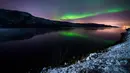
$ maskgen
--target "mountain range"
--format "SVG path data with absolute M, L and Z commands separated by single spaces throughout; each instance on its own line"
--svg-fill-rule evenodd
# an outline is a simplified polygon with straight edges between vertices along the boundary
M 7 28 L 45 28 L 50 27 L 48 28 L 52 27 L 56 28 L 65 27 L 111 27 L 113 26 L 101 24 L 89 23 L 74 23 L 68 22 L 56 21 L 42 18 L 38 17 L 36 17 L 26 12 L 18 11 L 14 10 L 10 10 L 0 9 L 0 27 Z

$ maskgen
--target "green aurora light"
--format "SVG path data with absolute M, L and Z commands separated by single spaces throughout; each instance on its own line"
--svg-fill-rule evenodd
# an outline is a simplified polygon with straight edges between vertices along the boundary
M 86 38 L 87 40 L 88 36 L 87 35 L 83 35 L 75 32 L 63 31 L 63 32 L 60 32 L 60 35 L 66 36 L 66 37 L 80 37 L 80 38 Z M 105 40 L 105 39 L 102 39 L 100 38 L 100 40 L 103 40 L 104 41 L 104 43 L 107 43 L 107 44 L 114 44 L 116 42 L 112 40 Z M 98 39 L 99 39 L 99 38 Z
M 82 35 L 74 32 L 70 32 L 64 31 L 65 32 L 60 32 L 61 35 L 69 37 L 78 37 L 87 38 L 89 36 L 85 35 Z
M 111 9 L 102 11 L 100 12 L 90 13 L 76 14 L 66 14 L 64 15 L 59 18 L 61 20 L 69 20 L 74 19 L 85 18 L 98 15 L 108 13 L 112 13 L 121 12 L 127 9 L 121 8 L 114 8 L 116 9 Z

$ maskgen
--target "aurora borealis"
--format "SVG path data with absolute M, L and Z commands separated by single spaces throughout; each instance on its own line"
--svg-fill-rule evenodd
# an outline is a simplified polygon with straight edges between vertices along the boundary
M 44 18 L 53 20 L 64 21 L 72 22 L 77 23 L 90 23 L 94 22 L 95 23 L 99 23 L 115 25 L 122 25 L 128 23 L 130 23 L 130 21 L 128 21 L 130 18 L 130 13 L 121 13 L 122 12 L 126 11 L 130 11 L 130 0 L 21 0 L 1 0 L 0 3 L 0 8 L 15 10 L 23 11 L 28 12 L 35 16 Z M 110 13 L 113 14 L 120 13 L 118 16 L 119 17 L 113 16 L 115 15 L 109 16 Z M 99 17 L 103 15 L 104 15 L 104 19 L 103 17 Z M 106 16 L 107 14 L 108 16 Z
M 101 14 L 110 13 L 114 13 L 124 11 L 126 9 L 120 8 L 114 8 L 116 9 L 111 9 L 102 11 L 100 12 L 91 13 L 77 14 L 67 14 L 61 17 L 60 19 L 63 20 L 61 19 L 65 20 L 74 19 L 85 18 L 98 15 Z

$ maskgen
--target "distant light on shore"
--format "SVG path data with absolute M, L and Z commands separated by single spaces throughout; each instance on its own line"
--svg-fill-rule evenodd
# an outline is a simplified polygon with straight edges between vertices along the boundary
M 130 28 L 130 25 L 124 25 L 123 24 L 122 29 L 126 29 Z
M 114 26 L 122 27 L 122 24 L 126 23 L 122 21 L 112 20 L 87 20 L 89 21 L 85 20 L 72 20 L 68 22 L 77 23 L 93 23 L 102 24 Z

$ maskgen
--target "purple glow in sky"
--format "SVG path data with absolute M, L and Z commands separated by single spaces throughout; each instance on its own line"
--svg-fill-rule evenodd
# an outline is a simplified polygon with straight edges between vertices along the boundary
M 98 12 L 109 9 L 114 8 L 122 8 L 128 10 L 130 10 L 130 0 L 0 0 L 0 8 L 8 9 L 12 10 L 16 10 L 28 12 L 35 16 L 55 20 L 59 20 L 56 18 L 61 18 L 63 16 L 67 14 L 81 14 L 85 13 Z M 124 17 L 128 15 L 126 14 L 124 14 Z M 83 18 L 79 20 L 85 19 L 86 18 Z M 87 21 L 88 20 L 84 21 L 87 22 Z

